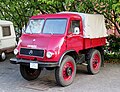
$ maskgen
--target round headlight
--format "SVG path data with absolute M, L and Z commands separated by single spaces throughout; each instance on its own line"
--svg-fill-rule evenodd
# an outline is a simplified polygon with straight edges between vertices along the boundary
M 14 54 L 17 55 L 18 53 L 18 49 L 14 49 Z
M 46 53 L 47 58 L 51 58 L 52 57 L 54 53 L 53 53 L 49 51 L 49 52 Z

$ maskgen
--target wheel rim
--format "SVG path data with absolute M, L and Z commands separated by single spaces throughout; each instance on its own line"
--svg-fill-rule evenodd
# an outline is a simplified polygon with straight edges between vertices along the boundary
M 73 63 L 69 61 L 70 62 L 66 62 L 63 68 L 62 73 L 63 73 L 62 76 L 63 74 L 63 79 L 66 80 L 66 81 L 71 79 L 73 75 L 74 71 L 74 67 Z
M 100 65 L 100 57 L 98 53 L 97 53 L 95 54 L 94 55 L 92 61 L 92 66 L 94 70 L 98 70 Z
M 2 60 L 4 60 L 6 57 L 5 53 L 3 51 L 1 55 Z

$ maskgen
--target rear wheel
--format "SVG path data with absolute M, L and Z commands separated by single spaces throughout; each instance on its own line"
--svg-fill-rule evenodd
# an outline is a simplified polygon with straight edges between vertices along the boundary
M 28 66 L 20 64 L 20 72 L 24 79 L 29 80 L 27 81 L 33 80 L 37 78 L 38 78 L 39 74 L 40 76 L 41 70 L 42 69 L 31 69 L 30 66 Z
M 66 55 L 63 59 L 61 64 L 59 68 L 58 66 L 55 71 L 55 76 L 56 80 L 59 85 L 64 86 L 70 85 L 73 81 L 76 74 L 76 64 L 74 59 L 70 56 Z
M 0 60 L 3 61 L 6 59 L 6 55 L 5 52 L 2 52 L 0 56 Z
M 99 51 L 95 49 L 93 49 L 89 51 L 87 55 L 87 62 L 88 64 L 87 69 L 90 74 L 95 74 L 99 72 L 101 66 L 102 58 L 101 60 L 101 55 Z

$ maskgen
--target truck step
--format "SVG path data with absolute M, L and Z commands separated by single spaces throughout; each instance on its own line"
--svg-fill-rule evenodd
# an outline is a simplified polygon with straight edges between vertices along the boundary
M 86 63 L 82 63 L 82 65 L 87 66 L 89 64 Z

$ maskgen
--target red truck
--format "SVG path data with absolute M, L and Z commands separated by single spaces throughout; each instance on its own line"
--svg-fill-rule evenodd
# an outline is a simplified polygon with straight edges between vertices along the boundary
M 15 50 L 14 51 L 15 56 L 16 54 L 16 58 L 11 58 L 10 61 L 13 64 L 20 64 L 20 71 L 23 78 L 29 81 L 32 80 L 36 79 L 40 74 L 44 67 L 48 70 L 52 70 L 55 69 L 55 75 L 56 81 L 59 85 L 64 86 L 70 85 L 73 81 L 76 74 L 76 64 L 83 64 L 87 66 L 87 69 L 90 74 L 95 74 L 99 72 L 100 68 L 101 65 L 104 60 L 104 54 L 103 47 L 106 43 L 106 38 L 107 34 L 104 20 L 104 16 L 96 14 L 89 14 L 73 12 L 60 12 L 62 13 L 39 15 L 33 16 L 31 17 L 27 27 L 25 30 L 25 33 L 21 36 L 18 44 Z

